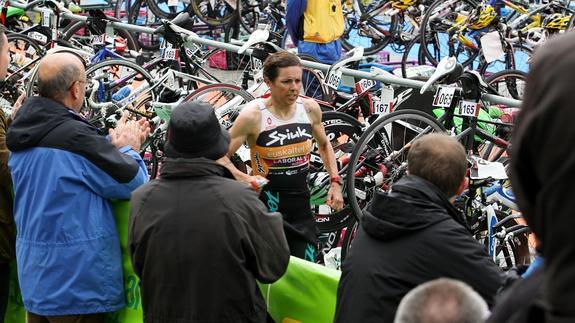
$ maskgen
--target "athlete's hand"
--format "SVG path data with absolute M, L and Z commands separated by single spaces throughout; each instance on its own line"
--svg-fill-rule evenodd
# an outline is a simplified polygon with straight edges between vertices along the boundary
M 327 203 L 333 210 L 338 211 L 342 209 L 343 207 L 343 197 L 341 189 L 341 186 L 337 183 L 331 183 L 327 196 Z
M 265 185 L 269 183 L 269 180 L 266 178 L 259 175 L 254 175 L 256 176 L 250 176 L 250 181 L 249 183 L 251 188 L 255 190 L 256 192 L 260 193 L 262 189 Z

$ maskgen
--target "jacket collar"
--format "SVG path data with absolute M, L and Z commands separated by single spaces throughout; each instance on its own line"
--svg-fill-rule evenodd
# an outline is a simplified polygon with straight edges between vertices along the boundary
M 163 162 L 160 175 L 163 178 L 173 179 L 178 178 L 212 176 L 219 176 L 234 179 L 234 178 L 230 171 L 223 166 L 210 159 L 205 158 L 168 158 Z
M 382 192 L 376 192 L 372 201 L 363 212 L 362 226 L 368 234 L 380 240 L 393 240 L 399 237 L 419 231 L 437 223 L 452 219 L 467 228 L 465 221 L 462 215 L 436 186 L 420 177 L 411 175 L 403 178 L 394 184 L 390 193 Z

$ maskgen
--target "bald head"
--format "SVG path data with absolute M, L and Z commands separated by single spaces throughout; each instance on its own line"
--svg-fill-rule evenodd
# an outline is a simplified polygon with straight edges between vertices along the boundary
M 81 60 L 76 55 L 69 53 L 54 53 L 43 58 L 40 62 L 38 71 L 39 75 L 38 82 L 38 89 L 40 96 L 54 99 L 61 102 L 70 100 L 72 95 L 72 87 L 76 81 L 85 82 L 85 70 Z
M 428 134 L 416 140 L 410 148 L 408 155 L 408 168 L 409 174 L 421 177 L 436 185 L 449 199 L 457 194 L 461 183 L 464 179 L 467 167 L 467 162 L 465 150 L 459 142 L 450 136 L 443 134 Z
M 465 283 L 455 280 L 442 278 L 428 282 L 417 287 L 408 293 L 402 300 L 398 308 L 394 323 L 472 323 L 483 322 L 488 314 L 488 306 L 481 296 Z

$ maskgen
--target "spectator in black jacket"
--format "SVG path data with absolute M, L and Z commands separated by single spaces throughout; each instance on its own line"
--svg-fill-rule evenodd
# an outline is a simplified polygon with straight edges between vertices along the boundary
M 541 242 L 541 254 L 545 260 L 544 266 L 515 288 L 523 306 L 515 310 L 523 312 L 518 319 L 508 320 L 504 322 L 575 322 L 575 235 L 573 229 L 575 225 L 575 186 L 572 181 L 575 176 L 575 151 L 572 145 L 575 140 L 575 129 L 572 124 L 575 117 L 574 101 L 575 67 L 575 33 L 568 33 L 552 39 L 536 51 L 527 80 L 524 99 L 514 130 L 511 152 L 511 182 L 517 203 L 532 230 Z M 511 306 L 505 303 L 501 306 Z
M 393 322 L 397 306 L 406 293 L 420 284 L 442 277 L 453 278 L 467 283 L 491 304 L 495 294 L 504 281 L 501 271 L 492 261 L 481 244 L 473 239 L 462 216 L 452 204 L 455 197 L 463 191 L 466 185 L 465 175 L 467 164 L 464 148 L 454 139 L 445 135 L 431 134 L 418 139 L 412 146 L 408 154 L 408 175 L 394 184 L 390 193 L 378 192 L 365 211 L 350 253 L 342 264 L 342 276 L 339 284 L 335 318 L 335 322 Z
M 280 278 L 286 270 L 289 259 L 289 248 L 283 231 L 282 218 L 279 213 L 269 213 L 254 191 L 247 186 L 236 181 L 228 170 L 214 161 L 227 154 L 230 136 L 219 124 L 212 107 L 206 103 L 184 103 L 173 110 L 168 131 L 168 141 L 165 147 L 166 160 L 162 165 L 160 178 L 143 186 L 132 194 L 129 234 L 129 244 L 134 270 L 141 280 L 142 302 L 145 322 L 266 322 L 266 306 L 256 282 L 271 283 Z

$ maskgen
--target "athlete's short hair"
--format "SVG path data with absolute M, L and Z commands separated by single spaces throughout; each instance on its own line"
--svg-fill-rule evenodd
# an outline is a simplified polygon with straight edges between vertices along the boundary
M 282 68 L 296 66 L 302 66 L 300 60 L 298 56 L 289 52 L 285 51 L 272 54 L 266 58 L 263 64 L 263 76 L 273 83 L 279 74 L 279 68 Z

